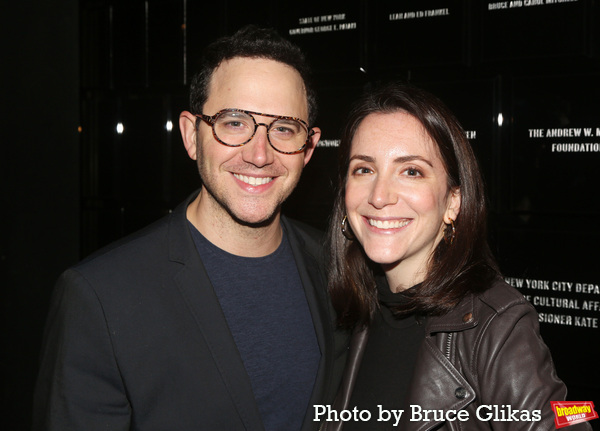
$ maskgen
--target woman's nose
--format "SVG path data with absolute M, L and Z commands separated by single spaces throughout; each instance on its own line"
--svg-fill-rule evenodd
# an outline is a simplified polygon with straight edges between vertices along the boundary
M 369 197 L 369 202 L 374 208 L 380 209 L 388 205 L 395 205 L 398 201 L 398 196 L 389 181 L 385 178 L 380 176 L 375 181 Z

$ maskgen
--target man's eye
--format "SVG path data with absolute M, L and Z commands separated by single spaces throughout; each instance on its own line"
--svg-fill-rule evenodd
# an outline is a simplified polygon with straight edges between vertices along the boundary
M 275 133 L 280 134 L 292 135 L 296 132 L 294 130 L 288 127 L 280 126 L 277 127 L 272 129 Z
M 281 119 L 275 121 L 271 126 L 271 132 L 277 133 L 277 134 L 293 136 L 300 133 L 301 129 L 300 124 L 294 121 L 290 120 Z

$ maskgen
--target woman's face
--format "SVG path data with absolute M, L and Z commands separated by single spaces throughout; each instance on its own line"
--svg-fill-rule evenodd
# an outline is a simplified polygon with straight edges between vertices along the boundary
M 348 219 L 355 235 L 370 259 L 382 265 L 386 272 L 401 270 L 402 277 L 408 283 L 419 283 L 425 278 L 428 258 L 442 238 L 445 224 L 456 218 L 460 205 L 460 195 L 458 190 L 451 194 L 447 184 L 447 175 L 436 145 L 416 118 L 403 112 L 370 114 L 361 123 L 352 141 L 349 167 L 345 189 L 345 200 Z

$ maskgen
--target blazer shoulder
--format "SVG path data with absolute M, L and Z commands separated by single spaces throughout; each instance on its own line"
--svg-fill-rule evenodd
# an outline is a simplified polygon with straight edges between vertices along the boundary
M 175 251 L 178 256 L 173 260 L 178 260 L 179 255 L 185 256 L 188 252 L 186 245 L 192 244 L 187 226 L 186 209 L 197 193 L 196 191 L 169 213 L 149 225 L 118 240 L 102 248 L 85 258 L 74 267 L 79 268 L 86 268 L 102 262 L 106 262 L 127 260 L 132 265 L 137 262 L 158 257 L 169 256 L 170 251 Z
M 281 217 L 284 225 L 290 234 L 294 235 L 311 253 L 322 257 L 324 253 L 326 237 L 324 232 L 303 222 L 285 217 Z
M 285 222 L 289 224 L 292 228 L 301 234 L 310 238 L 315 241 L 321 243 L 325 241 L 325 232 L 322 231 L 304 222 L 293 219 L 286 217 L 282 217 Z
M 138 231 L 124 237 L 114 242 L 109 244 L 94 252 L 75 265 L 74 268 L 81 270 L 95 265 L 100 263 L 123 259 L 133 259 L 134 262 L 139 259 L 146 257 L 150 254 L 155 254 L 157 250 L 164 247 L 168 234 L 170 215 L 162 218 Z

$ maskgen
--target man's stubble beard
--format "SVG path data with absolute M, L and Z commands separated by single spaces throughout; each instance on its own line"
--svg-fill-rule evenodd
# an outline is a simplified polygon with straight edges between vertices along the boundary
M 281 210 L 282 203 L 277 204 L 274 209 L 267 217 L 255 222 L 248 221 L 243 219 L 244 215 L 238 215 L 231 209 L 231 205 L 228 204 L 225 199 L 221 199 L 218 194 L 213 192 L 202 180 L 202 173 L 201 176 L 201 186 L 206 192 L 208 196 L 207 197 L 213 201 L 212 205 L 217 205 L 222 210 L 228 214 L 234 222 L 242 226 L 254 228 L 266 227 L 273 223 L 275 219 Z
M 276 218 L 280 214 L 283 203 L 288 199 L 299 183 L 300 176 L 286 194 L 281 197 L 270 214 L 260 220 L 252 222 L 244 219 L 244 214 L 236 214 L 232 209 L 233 205 L 229 205 L 225 197 L 227 193 L 222 193 L 223 198 L 204 181 L 206 177 L 210 178 L 210 172 L 206 171 L 206 175 L 203 175 L 202 163 L 203 157 L 202 146 L 197 132 L 196 140 L 197 168 L 200 176 L 202 189 L 204 188 L 214 204 L 218 205 L 220 209 L 224 211 L 230 216 L 232 220 L 242 226 L 252 227 L 257 228 L 269 226 Z M 218 180 L 213 183 L 218 184 Z

